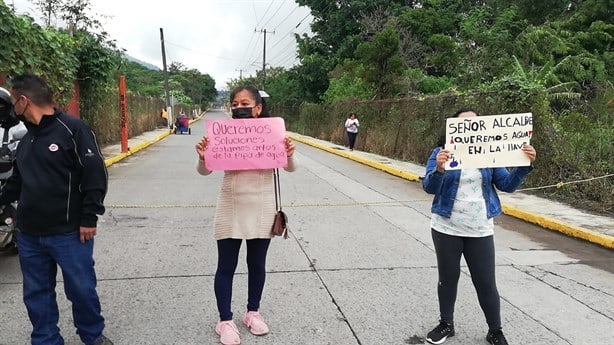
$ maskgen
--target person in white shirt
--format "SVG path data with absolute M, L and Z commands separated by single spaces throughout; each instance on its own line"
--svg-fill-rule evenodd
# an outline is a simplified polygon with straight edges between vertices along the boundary
M 496 190 L 511 193 L 518 188 L 532 169 L 532 165 L 517 167 L 510 170 L 506 168 L 494 168 L 446 170 L 444 165 L 451 157 L 451 153 L 444 148 L 445 136 L 439 140 L 438 147 L 434 149 L 428 161 L 425 176 L 423 180 L 423 189 L 430 194 L 434 194 L 431 210 L 431 232 L 437 260 L 438 276 L 437 294 L 439 302 L 440 324 L 427 334 L 427 342 L 431 344 L 442 344 L 446 339 L 455 335 L 454 320 L 454 310 L 457 293 L 457 288 L 461 270 L 460 266 L 461 256 L 465 258 L 482 309 L 488 325 L 487 342 L 494 345 L 507 345 L 508 343 L 502 331 L 500 308 L 500 299 L 496 285 L 495 272 L 494 217 L 502 213 L 502 208 Z M 461 118 L 478 116 L 476 112 L 470 109 L 461 109 L 452 116 Z M 536 151 L 531 145 L 525 144 L 522 149 L 532 163 L 536 157 Z
M 345 127 L 347 132 L 348 138 L 348 144 L 350 151 L 353 151 L 355 144 L 356 138 L 358 133 L 358 129 L 360 125 L 355 113 L 350 113 L 348 118 L 345 122 Z

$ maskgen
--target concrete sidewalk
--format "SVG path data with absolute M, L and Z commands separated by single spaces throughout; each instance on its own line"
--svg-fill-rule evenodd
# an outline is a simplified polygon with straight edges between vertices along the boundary
M 519 192 L 511 194 L 503 193 L 499 194 L 505 214 L 536 224 L 544 228 L 559 232 L 569 236 L 585 240 L 614 250 L 614 218 L 592 214 L 571 207 L 562 203 Z M 420 176 L 424 175 L 425 167 L 420 165 L 392 159 L 371 153 L 354 150 L 350 151 L 345 147 L 325 141 L 294 133 L 288 135 L 294 140 L 358 162 L 411 181 L 420 182 Z M 171 131 L 165 127 L 128 139 L 129 152 L 121 153 L 121 144 L 109 145 L 101 147 L 107 167 L 171 135 Z M 203 116 L 191 121 L 191 123 L 201 120 Z M 195 135 L 194 144 L 199 139 Z

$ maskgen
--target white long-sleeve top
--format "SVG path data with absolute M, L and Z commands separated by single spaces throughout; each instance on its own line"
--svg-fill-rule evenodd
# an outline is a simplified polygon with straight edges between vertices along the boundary
M 351 133 L 358 133 L 358 128 L 360 125 L 358 119 L 351 119 L 347 118 L 345 124 L 346 130 Z
M 245 170 L 225 171 L 220 191 L 218 197 L 214 221 L 214 231 L 216 240 L 231 238 L 238 239 L 272 238 L 271 229 L 276 212 L 273 173 L 272 169 L 264 170 Z M 289 172 L 295 171 L 297 167 L 296 158 L 288 156 L 288 165 L 283 169 Z M 212 172 L 206 168 L 203 160 L 199 160 L 197 166 L 198 173 L 202 175 L 208 175 Z

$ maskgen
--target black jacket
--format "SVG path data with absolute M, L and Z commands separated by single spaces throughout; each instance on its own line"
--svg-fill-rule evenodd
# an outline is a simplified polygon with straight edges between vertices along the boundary
M 96 227 L 98 215 L 104 214 L 105 209 L 103 204 L 107 189 L 108 177 L 105 164 L 94 134 L 90 127 L 81 120 L 56 109 L 53 115 L 44 115 L 38 125 L 27 123 L 28 132 L 19 143 L 13 171 L 0 195 L 0 205 L 18 200 L 16 223 L 19 230 L 32 235 L 46 235 L 66 233 L 78 230 L 80 226 L 89 227 Z

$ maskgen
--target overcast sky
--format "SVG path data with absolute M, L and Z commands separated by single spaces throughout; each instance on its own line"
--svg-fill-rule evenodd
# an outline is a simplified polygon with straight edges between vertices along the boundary
M 110 38 L 116 40 L 119 47 L 126 49 L 127 54 L 162 68 L 160 37 L 160 27 L 164 31 L 167 65 L 173 62 L 180 62 L 188 68 L 198 69 L 201 73 L 210 75 L 216 82 L 216 89 L 223 89 L 231 78 L 254 75 L 256 71 L 262 69 L 263 51 L 263 30 L 267 30 L 266 41 L 266 58 L 267 66 L 283 66 L 287 68 L 297 63 L 294 33 L 310 33 L 309 26 L 312 19 L 308 7 L 299 7 L 294 0 L 90 0 L 92 4 L 92 15 L 101 21 Z M 39 22 L 40 16 L 33 4 L 27 0 L 4 0 L 7 5 L 14 4 L 18 14 L 28 13 Z

